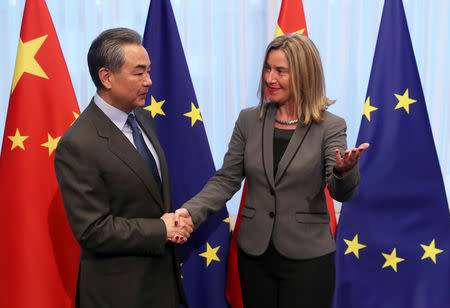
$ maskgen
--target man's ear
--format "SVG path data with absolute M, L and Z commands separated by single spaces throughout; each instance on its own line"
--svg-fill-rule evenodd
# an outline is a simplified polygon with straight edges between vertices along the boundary
M 105 89 L 111 89 L 112 85 L 111 86 L 112 72 L 107 68 L 103 67 L 99 69 L 98 74 L 99 78 Z

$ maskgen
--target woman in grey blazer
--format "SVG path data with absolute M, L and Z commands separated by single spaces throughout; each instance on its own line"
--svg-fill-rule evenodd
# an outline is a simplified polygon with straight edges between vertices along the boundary
M 287 34 L 274 39 L 267 48 L 261 77 L 260 88 L 261 101 L 259 106 L 242 110 L 236 123 L 222 167 L 197 195 L 187 202 L 176 213 L 176 217 L 191 215 L 196 228 L 210 215 L 218 210 L 239 190 L 242 180 L 246 176 L 248 186 L 246 202 L 242 210 L 242 220 L 238 236 L 238 265 L 245 307 L 331 307 L 335 278 L 334 257 L 335 245 L 330 226 L 324 191 L 326 184 L 332 197 L 341 202 L 349 199 L 356 191 L 359 181 L 358 161 L 361 154 L 370 145 L 366 144 L 347 151 L 346 138 L 346 125 L 343 119 L 326 111 L 327 107 L 335 102 L 326 98 L 322 65 L 318 51 L 310 39 L 299 34 Z

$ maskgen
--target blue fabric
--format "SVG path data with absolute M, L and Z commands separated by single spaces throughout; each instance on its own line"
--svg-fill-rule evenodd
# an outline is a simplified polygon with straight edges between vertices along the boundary
M 126 121 L 130 126 L 132 130 L 132 134 L 134 143 L 138 151 L 147 163 L 150 169 L 156 183 L 162 195 L 162 186 L 161 179 L 159 174 L 157 165 L 155 160 L 149 149 L 145 143 L 141 130 L 139 128 L 134 114 L 130 113 Z
M 177 27 L 169 0 L 151 0 L 144 36 L 144 45 L 148 52 L 152 63 L 151 74 L 153 84 L 150 88 L 146 103 L 153 112 L 160 142 L 165 152 L 169 170 L 174 209 L 178 208 L 202 189 L 210 177 L 214 175 L 215 169 L 202 119 L 198 116 L 193 116 L 191 112 L 198 109 L 198 104 L 183 51 Z M 229 218 L 225 205 L 222 210 L 212 216 L 198 229 L 193 233 L 186 244 L 181 245 L 181 269 L 182 279 L 190 307 L 196 308 L 211 307 L 217 308 L 228 307 L 225 294 L 227 260 L 230 236 L 230 225 L 223 220 Z M 210 259 L 200 255 L 208 251 L 209 246 Z
M 386 0 L 383 11 L 367 94 L 371 106 L 378 108 L 362 116 L 357 145 L 369 141 L 370 147 L 363 155 L 360 162 L 361 180 L 359 191 L 350 201 L 343 204 L 337 232 L 337 243 L 336 264 L 337 275 L 334 308 L 380 308 L 404 308 L 449 307 L 449 283 L 450 219 L 444 186 L 433 139 L 422 89 L 403 6 L 401 0 Z M 358 243 L 366 246 L 358 249 L 359 258 L 349 248 L 356 235 Z M 433 254 L 436 262 L 425 254 L 425 247 L 435 247 L 441 251 Z M 388 256 L 395 256 L 404 260 L 393 265 L 387 264 Z M 416 101 L 401 106 L 402 96 Z

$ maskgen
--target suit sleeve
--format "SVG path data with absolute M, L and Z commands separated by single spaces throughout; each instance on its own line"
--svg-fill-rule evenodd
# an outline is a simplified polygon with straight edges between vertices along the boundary
M 95 164 L 94 156 L 99 154 L 84 149 L 78 144 L 67 142 L 60 142 L 55 152 L 55 169 L 68 219 L 72 230 L 81 247 L 98 253 L 109 254 L 132 254 L 143 255 L 163 253 L 167 238 L 165 224 L 160 218 L 135 218 L 131 219 L 112 215 L 110 210 L 108 188 L 102 180 L 100 172 Z
M 343 202 L 348 200 L 356 193 L 360 179 L 359 170 L 359 164 L 356 164 L 344 177 L 340 176 L 333 172 L 335 164 L 335 149 L 339 149 L 342 154 L 347 149 L 346 134 L 346 123 L 342 118 L 334 117 L 328 119 L 327 128 L 325 132 L 324 144 L 325 166 L 326 180 L 328 184 L 328 189 L 332 198 L 338 201 Z
M 221 209 L 225 204 L 240 188 L 244 176 L 244 156 L 246 137 L 246 132 L 244 115 L 245 110 L 240 112 L 240 116 L 236 122 L 231 139 L 228 146 L 228 150 L 224 157 L 222 168 L 213 176 L 199 193 L 183 205 L 191 215 L 196 228 L 208 218 L 212 214 Z

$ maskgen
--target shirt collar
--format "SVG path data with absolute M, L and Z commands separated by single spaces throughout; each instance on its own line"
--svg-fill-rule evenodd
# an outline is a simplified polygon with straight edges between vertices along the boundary
M 102 98 L 96 93 L 94 96 L 94 102 L 116 126 L 122 131 L 126 123 L 127 117 L 128 119 L 128 114 L 127 114 L 121 110 L 109 104 Z

